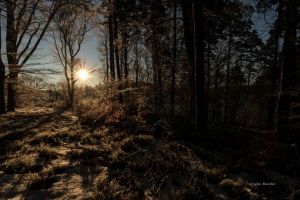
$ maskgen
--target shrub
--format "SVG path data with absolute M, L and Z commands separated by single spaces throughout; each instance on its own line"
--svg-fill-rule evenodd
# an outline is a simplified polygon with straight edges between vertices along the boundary
M 75 108 L 76 113 L 78 114 L 79 118 L 83 124 L 88 124 L 96 126 L 102 125 L 106 125 L 113 126 L 116 128 L 121 129 L 127 128 L 128 129 L 132 128 L 135 129 L 139 126 L 156 120 L 158 116 L 154 108 L 149 105 L 146 98 L 137 95 L 137 103 L 129 104 L 121 104 L 116 100 L 112 100 L 113 95 L 104 98 L 92 99 L 87 99 L 80 102 Z
M 123 104 L 121 104 L 117 102 L 109 102 L 111 103 L 102 102 L 98 100 L 86 100 L 82 102 L 76 107 L 76 111 L 82 123 L 97 126 L 102 125 L 106 125 L 113 126 L 120 129 L 134 124 L 136 123 L 135 119 L 131 116 L 129 114 L 128 108 Z

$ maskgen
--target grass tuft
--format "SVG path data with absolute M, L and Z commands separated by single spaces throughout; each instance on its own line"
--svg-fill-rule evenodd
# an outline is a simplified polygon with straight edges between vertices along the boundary
M 41 169 L 41 166 L 37 164 L 33 156 L 34 155 L 21 155 L 21 156 L 7 160 L 4 163 L 5 169 L 4 167 L 4 172 L 10 174 L 21 174 L 38 171 Z
M 56 159 L 58 158 L 58 154 L 57 154 L 56 150 L 55 150 L 48 145 L 44 144 L 45 143 L 40 143 L 39 148 L 38 146 L 39 157 L 41 157 L 51 159 Z

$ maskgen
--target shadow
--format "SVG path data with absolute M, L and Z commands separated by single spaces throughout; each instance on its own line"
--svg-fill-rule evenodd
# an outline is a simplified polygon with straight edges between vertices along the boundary
M 7 177 L 11 180 L 10 181 L 9 184 L 13 186 L 8 190 L 6 190 L 4 194 L 3 194 L 2 190 L 1 193 L 0 191 L 1 199 L 8 199 L 10 195 L 14 194 L 14 193 L 16 189 L 21 183 L 21 181 L 24 176 L 24 174 L 4 174 L 6 175 L 2 175 L 1 179 L 0 179 L 2 184 L 4 178 Z M 13 176 L 17 176 L 16 180 L 15 178 L 14 180 Z M 8 177 L 13 177 L 11 178 Z
M 56 111 L 49 113 L 29 113 L 25 115 L 13 115 L 13 117 L 9 116 L 8 118 L 14 118 L 7 122 L 8 123 L 0 124 L 0 130 L 4 130 L 1 136 L 1 131 L 0 133 L 0 137 L 2 141 L 4 140 L 11 139 L 12 136 L 17 136 L 12 138 L 15 139 L 22 137 L 23 136 L 22 132 L 23 133 L 29 132 L 32 129 L 40 127 L 48 123 L 50 123 L 52 118 L 59 116 L 59 117 L 65 112 L 67 111 L 64 110 L 56 110 Z M 8 130 L 8 133 L 4 133 L 7 132 Z M 6 117 L 1 117 L 4 118 Z
M 38 110 L 33 110 L 11 113 L 0 116 L 0 158 L 7 153 L 7 152 L 14 156 L 19 156 L 19 149 L 24 146 L 21 140 L 20 146 L 18 142 L 15 149 L 7 148 L 10 143 L 17 140 L 29 138 L 34 136 L 44 131 L 54 131 L 61 128 L 68 127 L 75 122 L 72 112 L 66 110 L 62 110 L 36 109 Z M 57 186 L 52 187 L 60 179 L 56 177 L 49 178 L 45 183 L 41 182 L 37 182 L 37 184 L 32 186 L 31 188 L 27 186 L 28 174 L 4 174 L 0 174 L 0 199 L 56 199 L 64 195 L 70 195 L 64 199 L 72 199 L 73 192 L 68 190 L 68 187 L 63 190 L 57 190 Z M 86 192 L 92 182 L 93 174 L 95 170 L 93 167 L 87 167 L 79 164 L 77 172 L 81 177 L 78 182 L 79 186 L 82 189 Z M 25 147 L 24 154 L 30 154 L 37 149 L 33 149 L 30 143 L 28 152 Z M 42 162 L 44 159 L 40 161 L 42 166 L 53 165 L 49 162 Z M 3 156 L 3 160 L 8 158 Z M 3 168 L 4 164 L 0 163 Z M 27 144 L 25 140 L 24 144 Z
M 87 166 L 81 165 L 80 168 L 80 174 L 82 177 L 83 178 L 82 183 L 82 187 L 84 191 L 86 191 L 93 185 L 93 181 L 95 177 L 95 167 L 93 166 Z

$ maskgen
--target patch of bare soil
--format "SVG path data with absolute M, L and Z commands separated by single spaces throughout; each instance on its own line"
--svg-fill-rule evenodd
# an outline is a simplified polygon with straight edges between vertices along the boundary
M 269 199 L 275 195 L 277 190 L 294 190 L 294 192 L 289 191 L 286 196 L 280 194 L 277 198 L 289 196 L 290 200 L 296 197 L 299 184 L 299 179 L 285 175 L 273 169 L 261 168 L 260 173 L 254 174 L 237 165 L 251 158 L 243 155 L 239 157 L 239 152 L 232 153 L 233 149 L 213 150 L 204 149 L 182 141 L 170 141 L 156 137 L 149 130 L 137 133 L 132 133 L 128 130 L 114 132 L 108 127 L 92 128 L 81 125 L 74 113 L 63 110 L 56 110 L 45 108 L 22 109 L 15 112 L 0 116 L 0 199 L 117 199 L 149 199 L 187 199 Z M 236 154 L 238 158 L 235 160 L 229 155 Z

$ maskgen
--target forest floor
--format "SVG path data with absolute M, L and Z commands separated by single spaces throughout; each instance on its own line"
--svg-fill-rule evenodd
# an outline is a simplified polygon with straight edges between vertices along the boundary
M 204 145 L 197 146 L 175 137 L 171 139 L 155 137 L 150 131 L 144 134 L 132 134 L 132 129 L 127 130 L 113 129 L 103 126 L 95 128 L 82 125 L 74 113 L 68 111 L 37 107 L 30 109 L 20 109 L 15 112 L 0 116 L 0 199 L 129 199 L 221 199 L 300 199 L 299 161 L 294 145 L 287 146 L 279 151 L 279 145 L 274 134 L 270 132 L 256 132 L 251 130 L 235 129 L 234 135 L 229 130 L 213 135 L 211 140 L 202 143 Z

